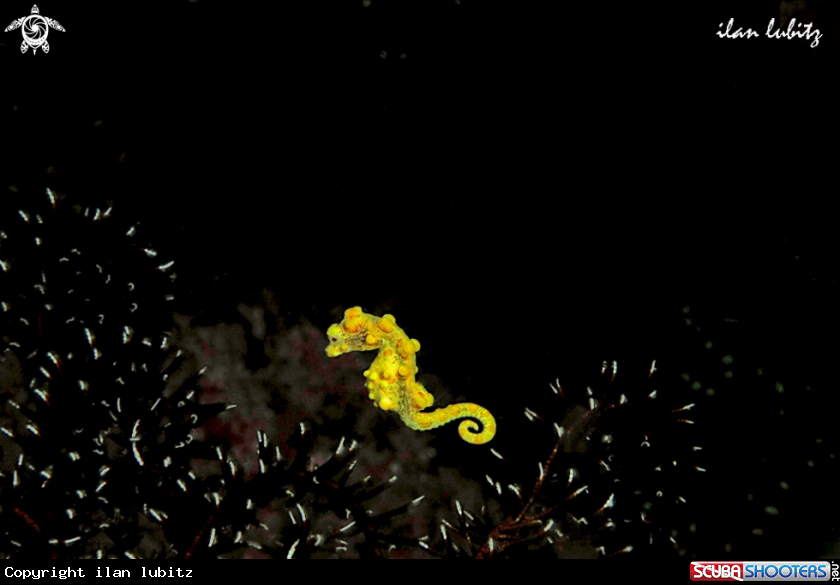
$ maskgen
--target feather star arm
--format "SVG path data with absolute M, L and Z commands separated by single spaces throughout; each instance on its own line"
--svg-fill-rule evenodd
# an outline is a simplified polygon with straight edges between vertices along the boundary
M 459 424 L 458 429 L 462 439 L 472 444 L 483 444 L 491 440 L 496 432 L 496 421 L 487 409 L 472 403 L 458 403 L 429 412 L 422 411 L 434 404 L 434 397 L 414 378 L 417 371 L 416 354 L 421 344 L 415 339 L 410 339 L 397 324 L 393 315 L 387 314 L 381 317 L 363 313 L 361 307 L 354 307 L 347 310 L 341 323 L 331 325 L 327 332 L 329 344 L 325 351 L 329 357 L 335 357 L 353 351 L 379 350 L 378 354 L 370 368 L 364 372 L 370 399 L 382 410 L 395 410 L 407 426 L 415 430 L 427 430 L 438 427 L 457 419 L 466 419 Z M 481 422 L 481 431 L 475 421 Z

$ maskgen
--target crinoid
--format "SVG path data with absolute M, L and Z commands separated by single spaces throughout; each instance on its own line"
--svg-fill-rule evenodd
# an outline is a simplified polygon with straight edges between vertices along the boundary
M 6 531 L 2 546 L 4 555 L 41 555 L 53 558 L 91 556 L 116 549 L 116 554 L 137 554 L 146 530 L 137 525 L 137 513 L 159 527 L 168 512 L 167 492 L 188 479 L 190 430 L 217 412 L 219 407 L 197 405 L 192 379 L 170 392 L 166 392 L 166 380 L 178 363 L 170 346 L 174 275 L 172 261 L 160 257 L 137 225 L 116 219 L 111 208 L 72 207 L 49 189 L 38 194 L 23 190 L 4 194 L 0 206 L 0 326 L 2 345 L 4 399 L 0 425 L 4 440 L 0 498 Z
M 619 376 L 619 361 L 604 361 L 588 386 L 565 390 L 558 381 L 549 386 L 557 401 L 552 411 L 525 409 L 527 419 L 541 428 L 528 436 L 534 445 L 550 445 L 543 460 L 533 460 L 538 475 L 530 486 L 513 481 L 512 462 L 501 453 L 492 452 L 502 462 L 486 478 L 491 490 L 481 510 L 476 514 L 455 503 L 457 522 L 443 518 L 439 527 L 443 541 L 440 548 L 429 547 L 439 554 L 461 554 L 476 558 L 509 557 L 526 552 L 565 557 L 611 555 L 633 551 L 680 550 L 678 535 L 691 529 L 682 510 L 689 506 L 694 493 L 696 478 L 705 471 L 694 423 L 695 404 L 690 387 L 679 379 L 658 380 L 655 360 L 643 368 L 630 366 Z

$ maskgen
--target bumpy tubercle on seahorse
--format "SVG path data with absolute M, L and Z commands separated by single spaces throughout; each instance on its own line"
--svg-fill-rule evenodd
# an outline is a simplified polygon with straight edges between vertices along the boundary
M 473 403 L 458 403 L 429 412 L 422 412 L 433 405 L 434 397 L 414 378 L 417 372 L 416 355 L 420 348 L 419 340 L 409 338 L 397 324 L 393 315 L 387 314 L 381 317 L 364 313 L 360 306 L 345 310 L 344 319 L 339 323 L 331 325 L 327 331 L 329 342 L 326 352 L 329 357 L 335 357 L 353 351 L 379 350 L 370 368 L 362 374 L 367 378 L 366 387 L 375 406 L 387 411 L 396 411 L 407 426 L 415 430 L 423 431 L 435 428 L 457 419 L 465 419 L 458 426 L 459 434 L 463 440 L 476 445 L 489 442 L 496 434 L 496 422 L 491 413 L 483 407 Z M 481 431 L 476 421 L 481 422 Z

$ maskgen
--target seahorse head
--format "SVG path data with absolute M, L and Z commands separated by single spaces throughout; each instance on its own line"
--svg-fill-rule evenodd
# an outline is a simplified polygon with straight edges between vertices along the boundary
M 329 342 L 326 352 L 329 357 L 335 357 L 353 351 L 363 351 L 377 348 L 378 344 L 368 343 L 369 333 L 371 323 L 369 317 L 363 313 L 361 307 L 354 307 L 346 310 L 344 319 L 339 323 L 331 325 L 327 331 Z

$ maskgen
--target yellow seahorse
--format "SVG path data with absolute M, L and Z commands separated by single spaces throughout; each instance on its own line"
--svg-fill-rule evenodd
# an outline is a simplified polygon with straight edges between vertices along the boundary
M 416 339 L 410 339 L 397 324 L 393 315 L 385 314 L 382 318 L 364 313 L 360 307 L 354 307 L 346 310 L 341 323 L 331 325 L 327 332 L 329 344 L 325 351 L 330 358 L 354 351 L 380 350 L 370 368 L 362 374 L 367 378 L 366 387 L 375 405 L 384 410 L 398 412 L 404 423 L 410 428 L 423 431 L 441 426 L 453 420 L 465 418 L 478 420 L 482 426 L 481 431 L 474 420 L 463 420 L 457 428 L 462 439 L 473 444 L 484 444 L 491 440 L 496 432 L 496 421 L 487 409 L 472 403 L 458 403 L 429 412 L 422 411 L 433 405 L 434 397 L 414 378 L 418 370 L 415 356 L 421 345 Z

